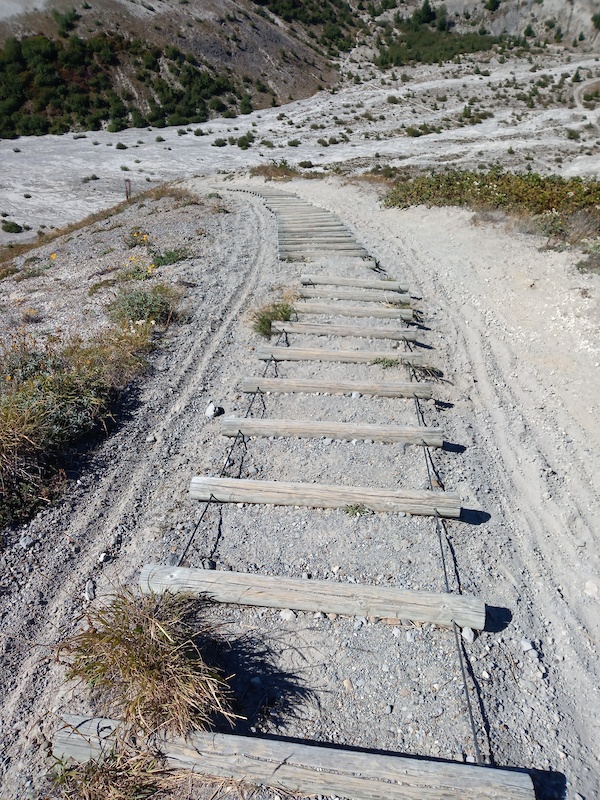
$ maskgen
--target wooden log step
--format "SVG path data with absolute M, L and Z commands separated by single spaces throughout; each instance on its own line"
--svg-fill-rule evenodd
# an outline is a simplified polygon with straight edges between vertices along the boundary
M 259 378 L 243 378 L 241 386 L 242 392 L 307 393 L 340 394 L 348 394 L 354 392 L 369 396 L 392 397 L 416 397 L 429 400 L 434 392 L 431 384 L 423 382 L 377 382 L 351 381 L 336 381 L 316 379 Z
M 252 574 L 156 565 L 151 564 L 143 566 L 140 577 L 140 586 L 143 593 L 185 592 L 195 595 L 207 594 L 217 602 L 314 612 L 331 613 L 349 616 L 371 616 L 383 618 L 406 619 L 422 622 L 430 622 L 450 628 L 454 622 L 461 627 L 483 630 L 485 626 L 486 611 L 484 602 L 475 596 L 403 590 L 395 587 L 348 584 L 323 580 L 309 580 Z
M 380 339 L 386 339 L 398 341 L 417 341 L 417 331 L 401 328 L 387 328 L 363 326 L 308 323 L 273 321 L 271 325 L 271 331 L 279 333 L 332 336 L 349 336 L 361 338 Z
M 344 253 L 348 254 L 355 253 L 361 255 L 366 254 L 367 251 L 363 248 L 358 246 L 338 244 L 340 243 L 327 244 L 322 242 L 318 243 L 301 245 L 283 245 L 279 247 L 280 252 L 293 254 L 297 253 L 312 252 L 319 253 L 324 251 Z M 307 296 L 322 296 L 316 294 Z
M 190 489 L 190 497 L 197 500 L 236 503 L 269 504 L 283 506 L 296 506 L 316 508 L 343 508 L 354 505 L 363 505 L 370 510 L 380 512 L 403 512 L 415 515 L 438 515 L 442 517 L 458 518 L 462 509 L 458 494 L 423 490 L 385 489 L 317 484 L 283 482 L 197 476 L 192 478 Z
M 338 315 L 361 318 L 400 319 L 407 321 L 413 320 L 414 315 L 412 309 L 399 307 L 393 308 L 370 306 L 371 307 L 351 306 L 323 303 L 308 303 L 295 303 L 294 308 L 297 313 L 334 316 Z
M 188 769 L 196 774 L 259 784 L 268 788 L 306 795 L 331 795 L 358 800 L 536 800 L 531 778 L 526 772 L 453 762 L 335 748 L 300 742 L 206 732 L 194 732 L 185 737 L 166 737 L 158 742 L 170 768 Z M 62 714 L 63 723 L 53 738 L 53 754 L 58 760 L 69 759 L 81 763 L 98 758 L 112 750 L 119 736 L 120 720 L 78 715 Z
M 410 295 L 401 293 L 394 291 L 383 292 L 376 290 L 371 290 L 357 291 L 346 289 L 333 289 L 303 288 L 298 291 L 299 298 L 319 298 L 349 300 L 365 302 L 375 302 L 393 304 L 391 305 L 409 304 L 411 300 Z
M 424 446 L 443 447 L 444 437 L 442 430 L 435 427 L 414 426 L 410 427 L 404 426 L 318 421 L 304 421 L 284 419 L 263 419 L 228 417 L 221 419 L 221 433 L 225 436 L 234 437 L 239 433 L 246 436 L 304 438 L 316 438 L 327 437 L 333 439 L 350 441 L 369 439 L 375 442 L 395 443 L 399 442 Z
M 290 361 L 313 361 L 372 364 L 381 359 L 397 361 L 398 365 L 405 364 L 424 366 L 428 363 L 425 355 L 410 352 L 394 350 L 378 351 L 356 350 L 330 350 L 323 348 L 310 349 L 306 348 L 280 347 L 266 345 L 258 348 L 256 352 L 257 356 L 260 360 Z
M 343 278 L 335 276 L 304 274 L 299 277 L 302 285 L 331 285 L 370 289 L 380 289 L 384 290 L 404 293 L 408 292 L 408 284 L 393 280 L 380 280 L 353 278 Z

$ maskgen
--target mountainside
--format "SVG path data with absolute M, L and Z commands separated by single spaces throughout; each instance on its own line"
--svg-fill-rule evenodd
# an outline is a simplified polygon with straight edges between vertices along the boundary
M 99 0 L 74 9 L 70 3 L 50 3 L 41 10 L 6 18 L 0 24 L 0 41 L 4 47 L 0 60 L 0 116 L 3 120 L 3 135 L 61 133 L 71 129 L 96 129 L 107 123 L 116 131 L 129 124 L 136 126 L 174 124 L 205 121 L 214 113 L 230 116 L 308 96 L 337 80 L 329 57 L 348 44 L 345 31 L 352 19 L 345 2 L 324 3 L 321 11 L 287 22 L 275 17 L 259 3 L 204 0 L 158 0 L 154 3 Z
M 70 0 L 49 0 L 38 11 L 29 4 L 7 3 L 0 12 L 0 138 L 106 128 L 114 132 L 129 127 L 180 125 L 204 122 L 214 116 L 229 117 L 307 97 L 338 82 L 337 55 L 363 44 L 361 56 L 382 69 L 413 63 L 443 63 L 472 52 L 518 48 L 535 51 L 558 46 L 585 53 L 596 46 L 600 19 L 593 0 L 527 0 L 523 4 L 509 0 L 452 0 L 440 5 L 427 0 L 382 0 L 375 2 L 333 0 L 152 0 L 95 0 L 74 8 Z

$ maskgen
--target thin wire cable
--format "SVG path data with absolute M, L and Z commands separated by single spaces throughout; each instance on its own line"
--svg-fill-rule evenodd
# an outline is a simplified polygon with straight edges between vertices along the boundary
M 200 517 L 194 528 L 178 561 L 177 566 L 181 566 L 192 544 L 209 507 L 217 499 L 212 496 L 205 502 Z M 222 478 L 230 462 L 231 456 L 241 437 L 241 439 L 246 449 L 246 442 L 244 437 L 239 430 L 233 442 L 228 449 L 225 458 L 224 462 L 218 477 Z M 244 418 L 248 417 L 250 413 L 257 396 L 264 394 L 258 387 L 252 394 Z M 271 365 L 277 363 L 271 354 L 266 364 L 265 368 L 261 377 L 265 377 Z M 280 334 L 275 344 L 276 347 L 283 335 Z
M 456 648 L 461 674 L 468 715 L 475 751 L 477 765 L 481 766 L 484 763 L 481 754 L 473 711 L 460 639 L 456 622 L 453 619 L 452 624 Z M 435 524 L 440 553 L 446 593 L 451 593 L 439 514 L 436 508 L 435 513 Z M 423 451 L 430 491 L 434 491 L 432 472 L 434 466 L 429 447 L 422 441 Z M 425 421 L 418 397 L 414 394 L 413 399 L 418 423 L 420 427 L 425 427 Z M 411 380 L 415 379 L 416 373 L 411 365 L 407 365 Z M 406 347 L 411 350 L 410 344 L 406 341 Z

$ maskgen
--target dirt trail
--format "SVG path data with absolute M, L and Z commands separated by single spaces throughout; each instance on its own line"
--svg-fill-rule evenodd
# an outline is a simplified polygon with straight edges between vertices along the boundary
M 539 798 L 563 797 L 563 774 L 569 799 L 598 797 L 597 669 L 599 549 L 593 514 L 598 488 L 598 277 L 575 274 L 569 253 L 539 252 L 540 240 L 487 224 L 471 225 L 472 214 L 456 210 L 382 209 L 376 188 L 333 181 L 290 181 L 284 188 L 337 214 L 393 277 L 409 282 L 426 320 L 420 334 L 449 380 L 435 385 L 436 400 L 424 403 L 426 424 L 443 426 L 448 441 L 466 447 L 434 454 L 443 487 L 460 493 L 464 507 L 489 513 L 446 525 L 453 556 L 452 585 L 514 615 L 504 631 L 482 633 L 468 649 L 478 734 L 486 760 L 544 771 L 537 781 Z M 121 581 L 134 586 L 143 562 L 165 563 L 171 552 L 181 553 L 199 517 L 200 507 L 186 497 L 192 475 L 219 473 L 228 444 L 203 412 L 210 399 L 240 417 L 248 405 L 238 388 L 241 376 L 263 373 L 255 351 L 262 342 L 250 329 L 244 313 L 296 284 L 300 272 L 323 271 L 373 277 L 358 261 L 331 257 L 311 263 L 276 261 L 277 236 L 273 217 L 256 197 L 225 191 L 243 180 L 218 187 L 230 212 L 214 244 L 194 263 L 199 285 L 191 291 L 193 314 L 190 326 L 172 331 L 128 420 L 101 446 L 81 475 L 81 484 L 58 506 L 39 516 L 25 531 L 38 542 L 28 557 L 11 541 L 7 557 L 24 564 L 17 595 L 2 598 L 2 623 L 14 636 L 4 643 L 7 694 L 3 702 L 3 800 L 36 796 L 46 764 L 43 748 L 57 724 L 52 712 L 95 710 L 62 682 L 62 670 L 30 642 L 45 643 L 71 628 L 82 607 L 85 582 L 92 577 L 100 597 Z M 453 642 L 447 631 L 429 625 L 400 627 L 300 613 L 290 618 L 265 609 L 218 608 L 215 614 L 233 632 L 260 637 L 275 654 L 278 679 L 232 664 L 250 712 L 247 732 L 275 733 L 320 741 L 461 760 L 474 756 Z M 218 568 L 441 591 L 444 583 L 431 519 L 390 515 L 349 516 L 342 511 L 227 506 L 212 509 L 196 533 L 187 558 L 194 567 L 210 556 Z M 242 477 L 355 485 L 427 488 L 427 474 L 419 448 L 368 443 L 257 439 L 232 459 L 231 470 Z M 401 399 L 276 395 L 264 398 L 267 417 L 415 425 L 413 403 Z M 380 380 L 391 376 L 372 364 L 283 364 L 280 376 Z M 205 195 L 216 181 L 196 178 L 189 186 Z M 379 345 L 348 337 L 343 347 L 381 349 Z M 293 335 L 293 346 L 315 346 L 314 337 Z M 340 346 L 339 341 L 323 339 L 318 346 Z M 102 552 L 111 554 L 108 563 L 97 563 Z

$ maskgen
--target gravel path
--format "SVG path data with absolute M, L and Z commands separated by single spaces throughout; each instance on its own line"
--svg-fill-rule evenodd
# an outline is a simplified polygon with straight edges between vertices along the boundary
M 511 610 L 512 621 L 467 643 L 478 736 L 486 760 L 540 771 L 536 781 L 540 798 L 561 797 L 565 779 L 568 799 L 598 797 L 597 658 L 599 585 L 598 543 L 592 517 L 598 486 L 598 277 L 575 275 L 569 253 L 540 252 L 538 239 L 487 224 L 473 225 L 470 213 L 444 210 L 383 210 L 375 188 L 332 181 L 288 182 L 284 188 L 338 214 L 393 278 L 408 281 L 424 315 L 423 339 L 446 378 L 423 405 L 426 425 L 441 425 L 456 448 L 432 454 L 441 485 L 460 494 L 469 518 L 447 522 L 452 586 L 483 597 L 490 606 Z M 42 646 L 74 626 L 89 579 L 100 597 L 118 583 L 134 584 L 144 562 L 165 563 L 171 553 L 181 553 L 202 510 L 186 496 L 191 476 L 220 472 L 227 447 L 215 420 L 203 415 L 211 399 L 229 414 L 245 414 L 247 399 L 237 389 L 241 377 L 263 372 L 254 350 L 262 343 L 250 328 L 246 313 L 296 283 L 300 272 L 335 272 L 371 277 L 355 260 L 329 259 L 310 264 L 276 261 L 276 227 L 259 199 L 228 191 L 225 182 L 219 189 L 226 215 L 209 206 L 174 211 L 167 224 L 176 228 L 190 212 L 205 231 L 185 269 L 191 323 L 170 331 L 128 416 L 83 467 L 63 502 L 8 536 L 2 559 L 7 580 L 0 600 L 3 640 L 5 698 L 2 702 L 3 798 L 37 797 L 48 762 L 44 753 L 61 711 L 90 711 Z M 459 760 L 474 758 L 452 634 L 433 625 L 400 624 L 222 607 L 214 613 L 231 631 L 257 638 L 272 654 L 261 664 L 233 664 L 245 700 L 249 729 L 336 743 Z M 444 584 L 433 520 L 380 514 L 351 517 L 342 511 L 231 506 L 212 507 L 198 530 L 186 559 L 193 567 L 213 558 L 217 568 L 440 591 Z M 229 474 L 268 479 L 429 488 L 421 448 L 392 444 L 255 439 L 243 457 L 236 450 Z M 271 394 L 265 400 L 267 417 L 416 424 L 412 400 Z M 391 380 L 390 371 L 371 365 L 283 363 L 279 375 Z M 188 186 L 205 196 L 216 181 L 195 179 Z M 84 256 L 93 234 L 85 231 L 72 252 Z M 349 338 L 343 346 L 380 349 L 381 344 Z M 292 336 L 293 346 L 317 346 L 313 337 Z M 35 541 L 26 550 L 18 542 L 25 533 Z

